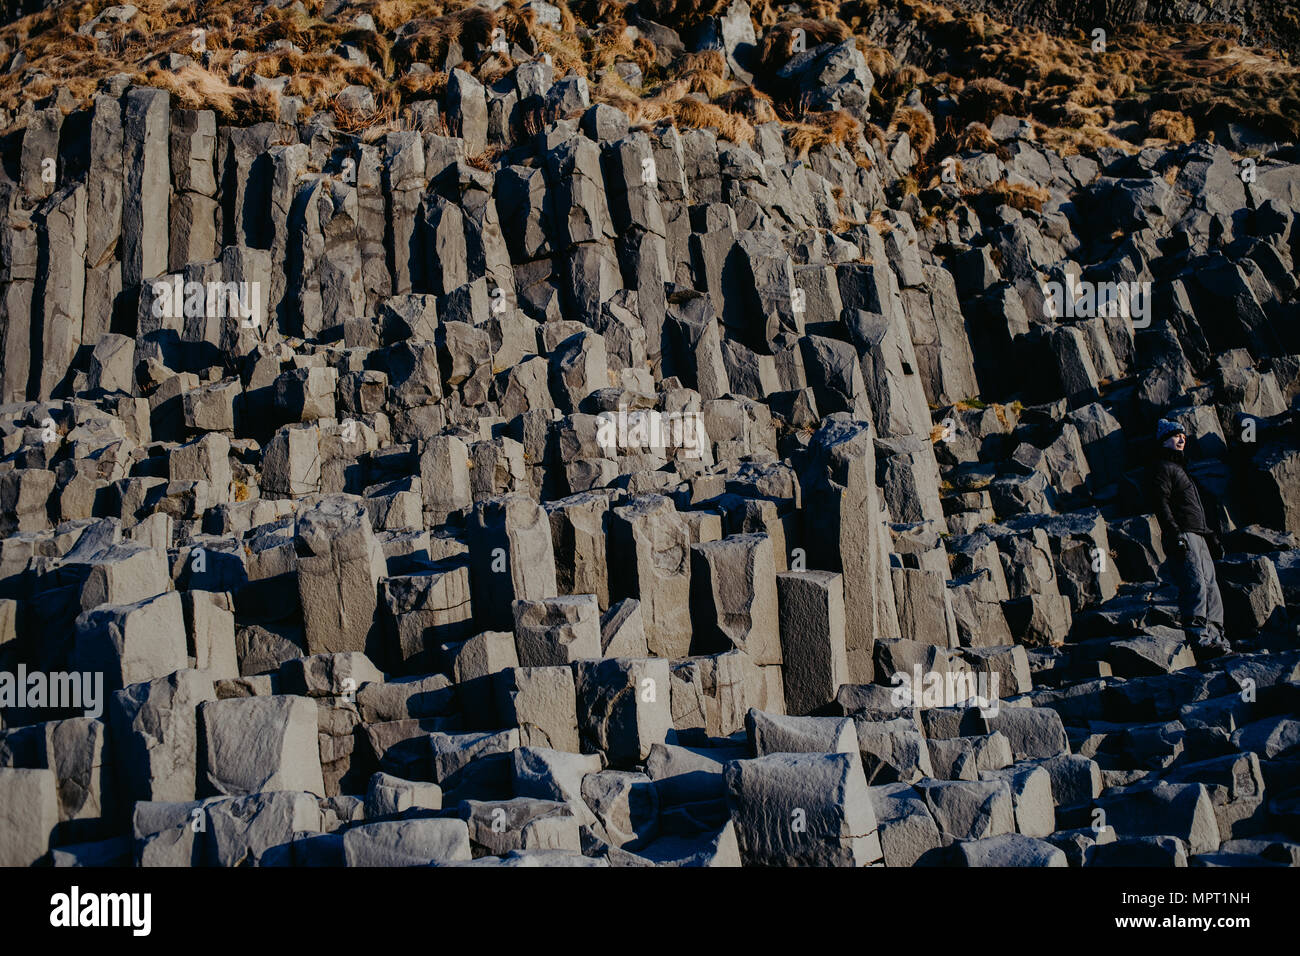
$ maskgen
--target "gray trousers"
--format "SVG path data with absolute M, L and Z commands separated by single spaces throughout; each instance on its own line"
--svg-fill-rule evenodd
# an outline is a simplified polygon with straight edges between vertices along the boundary
M 1194 533 L 1185 533 L 1185 538 L 1189 546 L 1181 559 L 1175 561 L 1180 590 L 1180 610 L 1185 624 L 1194 629 L 1204 629 L 1221 636 L 1224 628 L 1224 609 L 1217 581 L 1213 559 L 1204 537 Z

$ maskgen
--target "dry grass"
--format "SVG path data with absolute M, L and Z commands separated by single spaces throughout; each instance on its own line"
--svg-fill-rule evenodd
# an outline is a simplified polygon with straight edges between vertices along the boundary
M 966 84 L 961 102 L 964 114 L 971 120 L 989 125 L 998 114 L 1021 115 L 1024 111 L 1025 96 L 1022 91 L 992 76 L 982 76 Z
M 850 36 L 850 29 L 840 20 L 789 19 L 778 23 L 763 36 L 759 44 L 756 72 L 765 77 L 772 77 L 794 54 L 796 30 L 803 30 L 805 49 L 810 50 L 825 42 L 841 42 Z
M 891 124 L 891 130 L 907 132 L 912 146 L 916 150 L 918 157 L 923 159 L 936 142 L 936 132 L 934 122 L 928 112 L 912 107 L 902 107 L 895 112 Z
M 1179 112 L 1166 110 L 1156 110 L 1151 116 L 1149 124 L 1149 131 L 1152 136 L 1168 140 L 1175 143 L 1190 143 L 1195 135 L 1195 128 L 1190 118 Z
M 906 131 L 920 158 L 918 177 L 933 172 L 929 159 L 967 149 L 998 150 L 986 128 L 999 113 L 1030 117 L 1042 142 L 1064 153 L 1133 146 L 1114 135 L 1118 124 L 1138 124 L 1148 137 L 1179 143 L 1209 137 L 1223 118 L 1249 121 L 1286 140 L 1300 137 L 1300 70 L 1267 50 L 1243 46 L 1234 28 L 1210 24 L 1163 27 L 1136 24 L 1110 32 L 1108 52 L 1094 55 L 1082 30 L 1062 37 L 1018 28 L 932 0 L 812 0 L 799 12 L 767 0 L 750 3 L 759 40 L 752 86 L 733 78 L 718 51 L 685 54 L 664 68 L 653 42 L 627 35 L 627 0 L 557 0 L 559 29 L 543 26 L 521 0 L 508 0 L 494 12 L 466 0 L 360 0 L 326 20 L 323 0 L 306 0 L 289 8 L 253 7 L 233 0 L 137 0 L 138 14 L 130 22 L 102 24 L 102 40 L 76 32 L 110 2 L 96 0 L 53 7 L 0 27 L 0 41 L 27 54 L 27 68 L 0 76 L 0 107 L 13 113 L 25 101 L 87 103 L 101 80 L 123 71 L 146 84 L 166 89 L 186 108 L 214 108 L 225 122 L 241 124 L 279 116 L 277 96 L 256 86 L 253 76 L 289 78 L 284 92 L 304 101 L 300 115 L 332 110 L 341 128 L 369 138 L 394 125 L 407 103 L 442 95 L 451 65 L 471 71 L 485 84 L 506 77 L 516 64 L 509 54 L 488 49 L 497 30 L 512 45 L 550 55 L 558 77 L 574 71 L 589 78 L 593 100 L 624 108 L 634 123 L 673 123 L 686 128 L 715 128 L 723 138 L 749 144 L 758 124 L 781 121 L 786 138 L 800 154 L 830 146 L 850 148 L 863 169 L 871 162 L 856 152 L 861 135 L 884 145 L 885 133 L 870 124 L 865 131 L 843 113 L 809 111 L 809 102 L 778 81 L 777 72 L 794 54 L 796 31 L 803 31 L 806 49 L 852 37 L 876 79 L 870 110 L 895 132 Z M 729 0 L 640 0 L 637 13 L 685 32 L 724 12 Z M 379 106 L 363 117 L 336 108 L 338 91 L 351 84 L 367 86 Z M 937 127 L 926 112 L 904 105 L 916 89 L 931 107 L 940 85 L 960 106 Z M 621 61 L 637 63 L 645 86 L 631 90 L 611 68 Z M 173 72 L 155 64 L 168 52 L 188 56 L 196 62 Z M 363 51 L 370 65 L 357 65 L 338 55 L 343 43 Z M 540 131 L 543 118 L 526 113 L 520 125 L 525 133 Z M 192 50 L 195 26 L 205 28 L 206 54 Z M 353 21 L 363 11 L 374 18 L 374 31 Z M 900 63 L 891 50 L 908 51 Z
M 753 125 L 757 125 L 778 120 L 778 116 L 771 97 L 752 86 L 741 86 L 717 97 L 714 102 L 722 108 L 745 118 Z
M 808 122 L 786 123 L 784 129 L 787 144 L 799 157 L 804 158 L 812 150 L 825 146 L 849 147 L 855 144 L 862 133 L 862 123 L 841 110 L 828 113 L 810 114 Z
M 687 97 L 672 104 L 672 118 L 676 125 L 688 128 L 712 128 L 717 130 L 720 136 L 737 144 L 747 146 L 751 144 L 756 134 L 752 125 L 742 117 L 714 105 Z
M 155 66 L 136 77 L 136 81 L 144 85 L 165 89 L 172 95 L 175 107 L 189 109 L 213 109 L 225 123 L 247 124 L 278 119 L 279 111 L 279 96 L 267 88 L 251 89 L 234 86 L 221 77 L 197 65 L 189 65 L 176 72 L 167 71 Z
M 387 93 L 376 99 L 376 108 L 372 111 L 363 111 L 350 109 L 343 105 L 335 98 L 331 103 L 330 107 L 334 114 L 337 128 L 347 133 L 359 136 L 366 142 L 372 142 L 387 132 L 398 128 L 399 100 L 395 95 Z
M 1009 205 L 1020 211 L 1031 210 L 1035 212 L 1041 212 L 1043 205 L 1050 199 L 1050 195 L 1045 188 L 1000 180 L 982 192 L 986 196 L 992 197 L 998 205 Z
M 487 172 L 492 172 L 495 168 L 496 162 L 501 152 L 501 147 L 493 145 L 487 148 L 483 152 L 471 157 L 468 157 L 466 161 L 469 165 L 477 169 Z
M 1113 134 L 1096 126 L 1087 125 L 1077 128 L 1039 126 L 1035 126 L 1038 140 L 1063 156 L 1079 153 L 1092 153 L 1101 148 L 1107 148 L 1131 151 L 1132 145 L 1120 139 Z
M 1000 147 L 985 124 L 978 122 L 972 122 L 962 131 L 957 141 L 957 152 L 997 152 Z

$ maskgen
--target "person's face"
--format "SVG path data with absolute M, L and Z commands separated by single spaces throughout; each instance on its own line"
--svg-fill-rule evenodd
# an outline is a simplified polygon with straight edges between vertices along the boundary
M 1185 448 L 1186 442 L 1186 434 L 1181 433 L 1172 436 L 1172 447 L 1181 453 Z

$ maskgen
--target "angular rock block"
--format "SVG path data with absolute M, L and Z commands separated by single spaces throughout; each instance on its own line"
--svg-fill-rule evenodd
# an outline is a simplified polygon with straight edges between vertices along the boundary
M 1136 837 L 1173 836 L 1183 842 L 1191 855 L 1218 851 L 1221 840 L 1213 803 L 1205 787 L 1199 783 L 1171 784 L 1160 781 L 1147 789 L 1140 785 L 1113 791 L 1096 801 L 1096 806 L 1104 812 L 1106 825 L 1113 827 L 1120 840 Z
M 673 663 L 672 668 L 672 703 L 674 727 L 679 731 L 700 730 L 707 736 L 728 736 L 743 728 L 745 715 L 750 706 L 774 706 L 767 698 L 765 682 L 757 667 L 743 652 L 733 651 L 722 654 L 696 657 Z
M 497 717 L 501 724 L 518 728 L 522 746 L 578 753 L 580 749 L 575 683 L 572 669 L 568 666 L 511 668 L 494 675 L 494 685 Z
M 375 622 L 378 586 L 386 570 L 382 549 L 372 530 L 364 506 L 347 496 L 331 496 L 296 519 L 294 542 L 297 558 L 298 597 L 303 616 L 304 634 L 309 654 L 360 651 L 378 657 L 379 632 Z
M 584 492 L 567 498 L 544 503 L 550 522 L 557 574 L 557 585 L 561 594 L 594 594 L 602 611 L 609 610 L 609 567 L 606 550 L 608 514 L 610 503 L 609 495 L 601 492 Z
M 425 510 L 436 523 L 444 522 L 448 516 L 472 505 L 468 448 L 463 441 L 452 435 L 435 435 L 422 444 L 419 461 L 419 472 Z
M 610 597 L 615 601 L 630 597 L 639 599 L 648 646 L 653 655 L 671 658 L 686 657 L 691 650 L 692 626 L 690 609 L 691 583 L 690 539 L 688 528 L 669 498 L 647 494 L 613 510 L 610 521 L 609 552 L 620 556 L 610 567 Z
M 743 650 L 759 665 L 777 665 L 782 662 L 776 576 L 771 540 L 766 534 L 731 535 L 718 541 L 691 545 L 691 612 L 696 634 L 692 642 L 705 652 L 734 649 Z
M 853 721 L 845 718 L 772 715 L 751 708 L 746 717 L 746 729 L 751 749 L 757 757 L 777 753 L 858 753 L 858 739 Z
M 1069 744 L 1060 716 L 1054 709 L 1029 707 L 1013 707 L 999 706 L 996 715 L 986 716 L 989 732 L 999 732 L 1008 738 L 1015 760 L 1025 759 L 1048 758 L 1069 753 Z
M 1055 808 L 1050 776 L 1046 770 L 1040 767 L 1027 767 L 1019 765 L 995 770 L 980 770 L 980 780 L 1005 780 L 1010 787 L 1017 832 L 1030 837 L 1045 838 L 1055 830 Z
M 287 425 L 277 431 L 267 444 L 263 453 L 261 487 L 266 497 L 297 499 L 321 491 L 321 431 L 314 425 Z
M 364 811 L 366 820 L 375 820 L 414 808 L 438 810 L 442 808 L 442 790 L 437 784 L 404 780 L 378 771 L 371 776 L 366 793 Z
M 1070 807 L 1088 803 L 1101 794 L 1103 786 L 1100 766 L 1093 760 L 1085 756 L 1064 754 L 1058 756 L 1023 762 L 1019 766 L 1032 763 L 1046 770 L 1050 776 L 1053 801 L 1059 807 Z
M 914 783 L 924 778 L 937 776 L 931 763 L 928 742 L 914 719 L 900 718 L 877 720 L 867 715 L 855 715 L 854 720 L 857 733 L 859 751 L 868 781 L 873 785 L 883 785 L 896 782 Z
M 812 567 L 842 573 L 846 615 L 846 644 L 851 682 L 872 681 L 874 641 L 901 636 L 889 568 L 889 538 L 880 494 L 875 483 L 875 449 L 868 424 L 842 416 L 829 416 L 813 436 L 814 464 L 800 478 L 805 504 L 805 538 L 809 544 L 807 558 Z
M 387 867 L 426 866 L 431 864 L 471 860 L 471 850 L 468 828 L 464 820 L 456 819 L 411 819 L 363 824 L 347 831 L 343 838 L 345 862 L 348 867 Z
M 149 681 L 187 667 L 186 634 L 180 595 L 170 592 L 129 605 L 106 605 L 83 613 L 77 618 L 73 668 L 82 671 L 104 673 L 104 690 L 109 693 L 139 682 Z
M 980 782 L 960 781 L 921 781 L 916 786 L 938 826 L 943 845 L 949 846 L 956 841 L 978 840 L 993 836 L 1015 832 L 1014 811 L 1010 787 L 1004 779 Z
M 107 711 L 118 770 L 118 784 L 123 798 L 132 801 L 182 802 L 194 800 L 199 789 L 198 762 L 198 707 L 205 702 L 216 700 L 211 676 L 201 671 L 183 669 L 162 678 L 130 685 L 114 694 Z
M 847 653 L 845 642 L 845 614 L 842 575 L 824 571 L 791 571 L 777 574 L 777 587 L 786 712 L 793 715 L 808 714 L 831 703 L 841 685 L 849 682 Z
M 209 803 L 206 808 L 207 857 L 214 865 L 228 867 L 267 865 L 285 847 L 305 834 L 321 832 L 322 824 L 321 809 L 314 794 L 301 792 L 272 792 L 252 794 L 245 797 Z
M 544 510 L 526 495 L 513 494 L 477 502 L 469 526 L 471 592 L 476 622 L 492 629 L 507 630 L 513 626 L 513 601 L 539 601 L 558 595 L 549 521 Z
M 882 855 L 875 815 L 858 757 L 847 754 L 777 754 L 727 763 L 725 774 L 726 791 L 742 859 L 746 865 L 789 866 L 865 866 L 880 862 Z
M 603 657 L 649 657 L 649 649 L 645 635 L 644 624 L 639 601 L 634 598 L 626 598 L 610 608 L 608 613 L 601 617 L 601 642 Z
M 317 706 L 306 697 L 270 696 L 211 701 L 200 704 L 198 711 L 206 762 L 203 768 L 203 782 L 210 791 L 233 796 L 280 790 L 302 790 L 324 797 L 325 793 L 317 740 Z
M 69 843 L 108 833 L 114 826 L 117 815 L 117 794 L 111 750 L 107 748 L 108 726 L 104 722 L 89 718 L 74 718 L 37 725 L 43 729 L 43 765 L 54 772 L 59 781 L 59 825 L 55 833 L 55 842 Z
M 1066 854 L 1050 843 L 1017 833 L 989 837 L 973 841 L 962 842 L 957 845 L 958 857 L 962 865 L 970 867 L 1068 867 Z
M 433 779 L 444 789 L 446 805 L 454 805 L 465 799 L 503 799 L 511 793 L 512 753 L 519 748 L 519 735 L 515 729 L 505 731 L 473 733 L 450 733 L 436 732 L 429 736 Z
M 603 752 L 610 765 L 627 766 L 639 763 L 647 757 L 653 744 L 666 742 L 673 729 L 670 699 L 670 674 L 668 661 L 659 659 L 611 659 L 598 661 L 581 661 L 576 664 L 576 686 L 580 734 L 584 750 Z
M 209 806 L 229 800 L 225 797 L 210 800 L 177 802 L 136 802 L 132 815 L 133 854 L 136 865 L 143 867 L 163 867 L 208 865 L 212 861 L 207 836 Z
M 568 664 L 577 661 L 598 659 L 602 656 L 600 611 L 595 594 L 553 597 L 543 600 L 518 600 L 514 602 L 515 638 L 520 664 L 525 667 L 545 667 Z
M 84 559 L 84 566 L 88 569 L 81 589 L 80 602 L 83 610 L 90 610 L 104 604 L 128 605 L 144 601 L 170 589 L 166 561 L 159 551 L 140 542 L 124 541 L 96 552 Z M 81 566 L 81 561 L 70 562 Z
M 446 715 L 454 711 L 456 704 L 456 692 L 450 681 L 442 673 L 414 677 L 396 678 L 383 683 L 363 683 L 356 693 L 356 706 L 364 722 L 369 724 L 413 718 L 431 718 Z
M 1265 783 L 1258 753 L 1252 752 L 1224 756 L 1186 764 L 1165 775 L 1164 780 L 1169 783 L 1199 782 L 1205 786 L 1213 804 L 1220 835 L 1226 843 L 1229 837 L 1248 835 L 1262 825 L 1265 801 Z
M 127 93 L 123 118 L 125 183 L 122 211 L 122 239 L 123 285 L 129 287 L 162 274 L 167 270 L 168 250 L 168 207 L 170 195 L 170 113 L 168 92 L 156 89 L 136 88 Z
M 588 826 L 598 825 L 597 818 L 582 798 L 582 781 L 585 776 L 603 770 L 601 755 L 597 754 L 583 754 L 565 753 L 547 748 L 521 747 L 512 752 L 512 776 L 514 790 L 517 796 L 565 802 L 581 824 Z
M 466 637 L 473 624 L 469 569 L 463 565 L 384 577 L 379 583 L 379 599 L 389 622 L 389 654 L 407 670 L 432 670 L 433 656 L 442 644 Z
M 979 780 L 983 771 L 1002 770 L 1013 762 L 1007 738 L 996 732 L 990 735 L 928 740 L 928 747 L 935 778 L 946 780 Z
M 582 783 L 582 796 L 597 818 L 611 845 L 634 853 L 656 839 L 659 832 L 659 797 L 653 781 L 645 774 L 610 770 L 585 776 Z
M 870 798 L 878 823 L 878 829 L 884 862 L 887 867 L 906 867 L 914 865 L 925 855 L 939 849 L 942 845 L 939 829 L 924 800 L 913 788 L 905 783 L 891 783 L 869 788 Z
M 312 655 L 287 661 L 280 669 L 279 689 L 286 694 L 317 698 L 328 698 L 354 695 L 363 684 L 383 681 L 383 675 L 362 652 L 342 652 Z
M 523 797 L 518 797 L 510 800 L 498 801 L 465 800 L 460 804 L 459 813 L 467 825 L 472 850 L 475 856 L 504 856 L 514 851 L 562 850 L 581 853 L 581 840 L 577 818 L 565 802 Z
M 59 821 L 58 781 L 54 771 L 46 769 L 28 769 L 0 768 L 0 867 L 26 867 L 35 864 L 49 849 L 51 835 Z
M 484 632 L 462 643 L 445 646 L 443 650 L 457 687 L 457 701 L 465 722 L 469 727 L 490 727 L 495 725 L 495 708 L 493 688 L 494 675 L 518 667 L 519 662 L 514 637 L 507 632 Z

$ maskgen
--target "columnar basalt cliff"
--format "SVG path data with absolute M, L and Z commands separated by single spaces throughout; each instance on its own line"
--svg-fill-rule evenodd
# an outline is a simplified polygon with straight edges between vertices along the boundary
M 1262 42 L 1288 48 L 1285 17 L 1250 33 L 1176 12 L 1113 10 L 1100 38 L 1068 3 L 997 20 L 1008 4 L 897 2 L 456 2 L 63 4 L 15 16 L 0 41 L 0 865 L 1186 866 L 1300 864 L 1300 278 L 1300 71 Z M 1212 648 L 1180 607 L 1180 560 L 1148 483 L 1161 420 L 1181 426 L 1212 542 L 1229 652 Z

